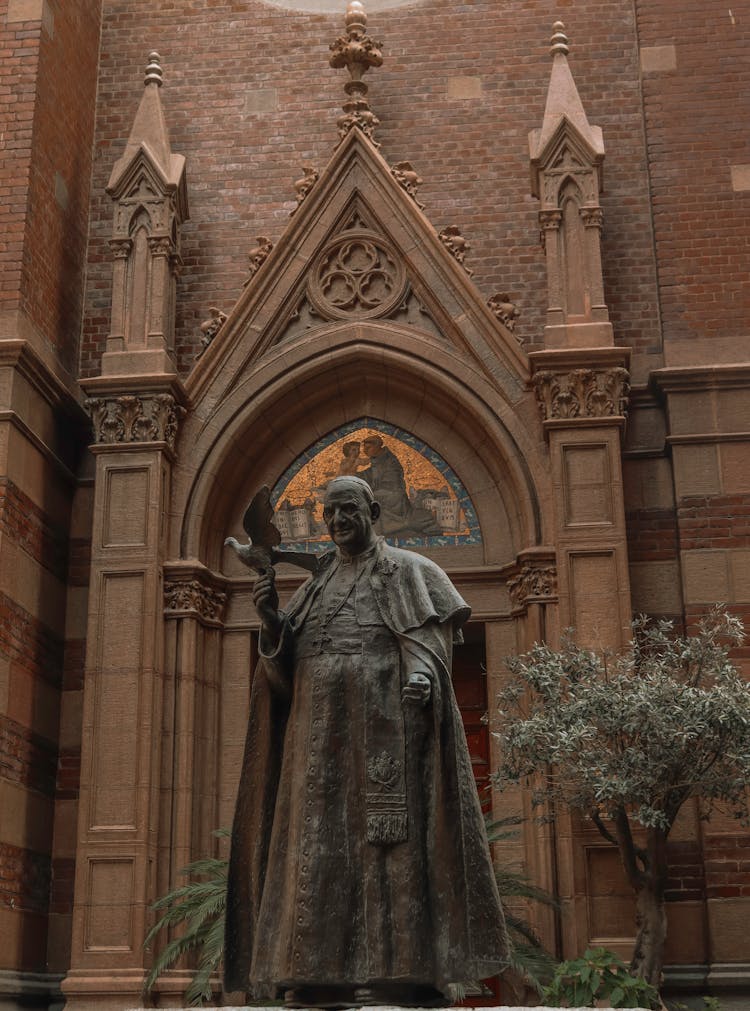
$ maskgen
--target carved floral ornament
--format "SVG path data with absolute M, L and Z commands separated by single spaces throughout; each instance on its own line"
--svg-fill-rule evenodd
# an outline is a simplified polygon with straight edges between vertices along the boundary
M 222 623 L 227 597 L 226 593 L 207 586 L 196 578 L 166 581 L 164 587 L 164 607 L 165 617 L 172 618 L 195 616 L 207 623 L 218 624 Z
M 91 398 L 85 403 L 92 420 L 95 444 L 111 444 L 161 442 L 166 443 L 170 450 L 174 450 L 178 432 L 179 419 L 184 412 L 171 394 L 159 393 L 144 396 L 126 395 Z
M 585 368 L 575 369 L 568 373 L 557 373 L 547 370 L 538 371 L 531 380 L 545 421 L 560 419 L 583 418 L 626 417 L 630 385 L 628 370 L 621 366 L 600 370 Z
M 368 318 L 388 315 L 402 302 L 406 294 L 407 280 L 405 268 L 395 251 L 383 238 L 367 231 L 348 229 L 327 245 L 313 267 L 308 287 L 308 296 L 316 311 L 325 318 L 344 319 L 353 317 Z
M 363 79 L 364 74 L 371 68 L 382 66 L 382 43 L 374 41 L 366 32 L 367 18 L 361 0 L 350 0 L 346 10 L 345 23 L 346 34 L 335 39 L 331 46 L 330 66 L 334 68 L 346 68 L 351 76 L 344 86 L 347 98 L 343 105 L 343 113 L 337 120 L 339 136 L 343 140 L 351 129 L 358 129 L 377 146 L 373 136 L 379 121 L 370 108 L 367 96 L 368 88 Z
M 554 565 L 536 566 L 525 562 L 516 576 L 508 580 L 507 587 L 514 610 L 523 609 L 528 603 L 537 602 L 549 602 L 557 599 L 557 571 Z

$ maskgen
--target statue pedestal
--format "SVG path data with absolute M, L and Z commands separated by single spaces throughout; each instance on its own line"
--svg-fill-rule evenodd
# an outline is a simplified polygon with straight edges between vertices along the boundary
M 216 1007 L 204 1006 L 201 1011 L 261 1011 L 265 1011 L 270 1005 L 251 1005 L 247 1006 L 228 1006 Z M 502 1005 L 500 1006 L 483 1008 L 482 1011 L 528 1011 L 528 1007 Z M 404 1008 L 384 1005 L 368 1007 L 368 1011 L 405 1011 Z M 559 1009 L 542 1006 L 537 1006 L 533 1011 L 559 1011 Z M 195 1011 L 195 1008 L 172 1008 L 170 1011 Z M 466 1007 L 454 1007 L 443 1011 L 467 1011 Z M 569 1008 L 568 1011 L 590 1011 L 590 1008 Z M 413 1008 L 408 1011 L 434 1011 L 434 1009 L 421 1009 Z M 127 1011 L 148 1011 L 143 1008 L 134 1008 Z M 631 1011 L 647 1011 L 647 1009 L 636 1008 Z M 361 1011 L 354 1008 L 350 1011 Z M 601 1007 L 610 1005 L 597 1005 Z M 274 1004 L 275 1008 L 280 1006 Z

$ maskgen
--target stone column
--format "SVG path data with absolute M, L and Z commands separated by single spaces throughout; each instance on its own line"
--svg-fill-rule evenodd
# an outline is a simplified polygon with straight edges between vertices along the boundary
M 516 632 L 515 652 L 522 653 L 531 648 L 535 642 L 556 642 L 559 632 L 559 616 L 556 555 L 553 548 L 538 547 L 521 552 L 507 581 L 508 589 Z M 523 846 L 522 856 L 529 878 L 551 894 L 558 894 L 558 863 L 556 849 L 556 826 L 552 821 L 541 825 L 535 822 L 541 811 L 533 809 L 528 794 L 524 793 L 520 799 L 518 812 L 524 819 L 522 828 Z M 547 949 L 553 953 L 560 953 L 560 917 L 557 911 L 534 903 L 528 912 Z
M 63 988 L 70 1005 L 80 1008 L 139 1004 L 146 956 L 143 949 L 148 907 L 154 901 L 159 822 L 160 756 L 164 698 L 164 631 L 162 569 L 164 560 L 170 476 L 181 408 L 181 388 L 176 380 L 166 387 L 124 392 L 105 379 L 87 380 L 87 392 L 99 394 L 87 402 L 94 426 L 96 468 L 89 613 L 86 651 L 80 793 L 71 966 Z
M 629 383 L 627 351 L 614 348 L 531 353 L 532 381 L 542 414 L 543 425 L 549 448 L 555 507 L 555 535 L 560 628 L 573 627 L 577 641 L 595 650 L 619 650 L 630 638 L 631 609 L 621 459 L 621 438 L 626 418 Z M 562 956 L 571 957 L 588 945 L 594 929 L 586 896 L 587 862 L 599 841 L 597 832 L 564 812 L 556 812 L 553 836 L 549 840 L 562 908 Z

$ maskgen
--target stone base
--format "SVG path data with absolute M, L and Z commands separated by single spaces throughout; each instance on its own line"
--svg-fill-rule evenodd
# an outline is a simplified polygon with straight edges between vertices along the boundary
M 261 1008 L 266 1009 L 270 1005 L 251 1005 L 245 1006 L 202 1007 L 201 1011 L 260 1011 Z M 493 1007 L 482 1008 L 481 1011 L 528 1011 L 528 1007 L 502 1005 Z M 406 1011 L 402 1007 L 383 1005 L 368 1007 L 367 1011 Z M 534 1011 L 560 1011 L 560 1008 L 551 1008 L 543 1006 L 536 1006 Z M 463 1007 L 454 1007 L 444 1011 L 469 1011 Z M 568 1011 L 591 1011 L 591 1008 L 569 1008 Z M 195 1008 L 181 1008 L 179 1009 L 171 1009 L 171 1011 L 195 1011 Z M 434 1009 L 424 1009 L 410 1008 L 409 1011 L 434 1011 Z M 140 1008 L 132 1008 L 127 1011 L 148 1011 L 148 1009 Z M 647 1011 L 647 1009 L 635 1008 L 630 1011 Z M 361 1011 L 353 1008 L 349 1011 Z M 275 1007 L 279 1005 L 271 1005 Z
M 62 975 L 47 973 L 36 973 L 6 970 L 0 970 L 0 1011 L 33 1011 L 33 1009 L 49 1009 L 63 1006 L 63 998 L 60 988 Z

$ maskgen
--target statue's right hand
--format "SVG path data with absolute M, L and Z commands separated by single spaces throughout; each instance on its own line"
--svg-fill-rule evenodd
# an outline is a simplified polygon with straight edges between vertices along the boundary
M 273 640 L 277 641 L 281 628 L 282 620 L 278 610 L 279 600 L 277 591 L 275 587 L 275 570 L 271 566 L 259 575 L 253 587 L 253 598 L 256 610 L 266 631 Z

